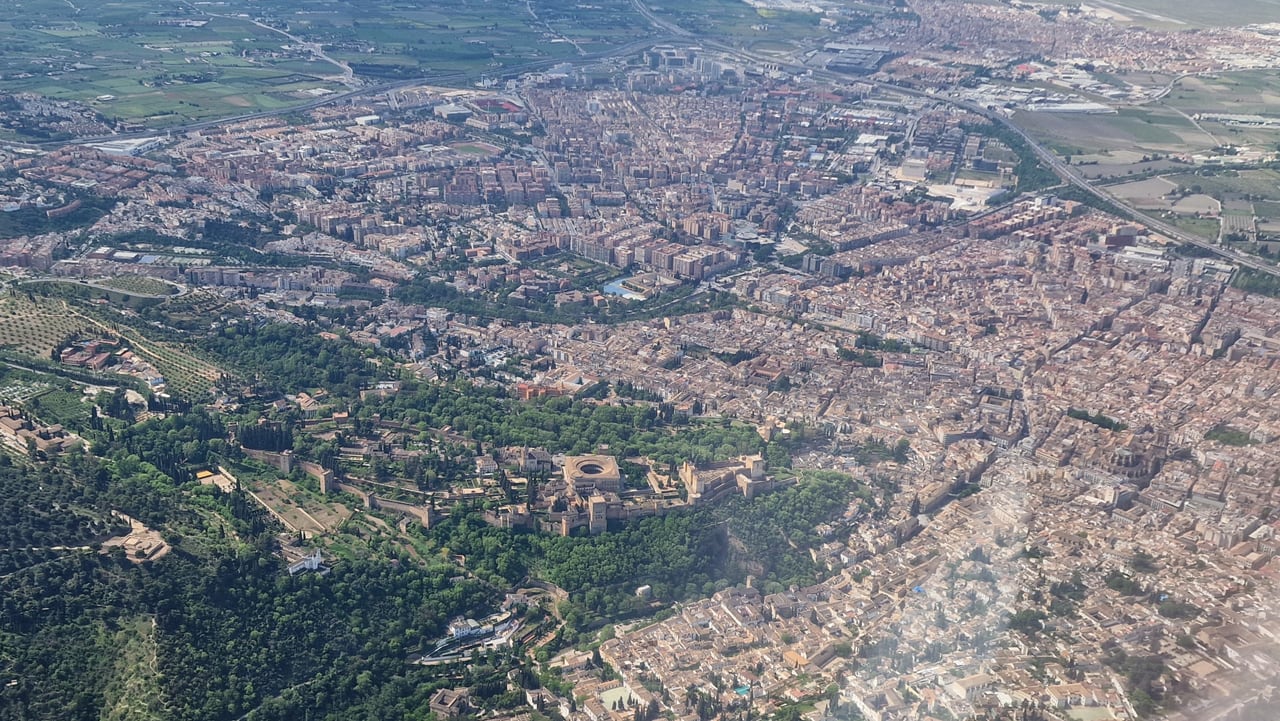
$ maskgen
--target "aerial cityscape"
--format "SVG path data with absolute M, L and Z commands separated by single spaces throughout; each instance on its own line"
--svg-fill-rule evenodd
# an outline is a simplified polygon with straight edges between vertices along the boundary
M 338 0 L 10 0 L 0 21 L 0 720 L 482 719 L 492 721 L 1272 721 L 1280 715 L 1280 13 L 1268 0 L 1031 2 L 1016 0 L 461 0 L 445 3 Z

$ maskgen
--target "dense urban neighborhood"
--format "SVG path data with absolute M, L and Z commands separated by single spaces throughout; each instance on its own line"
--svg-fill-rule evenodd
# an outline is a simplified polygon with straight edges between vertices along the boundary
M 1210 721 L 1274 719 L 1280 664 L 1280 405 L 1280 131 L 1277 26 L 1240 9 L 1216 22 L 1157 3 L 809 2 L 462 3 L 456 10 L 344 2 L 125 2 L 118 10 L 27 0 L 0 16 L 13 47 L 0 58 L 0 300 L 0 718 L 150 719 L 459 718 L 517 721 L 907 720 Z

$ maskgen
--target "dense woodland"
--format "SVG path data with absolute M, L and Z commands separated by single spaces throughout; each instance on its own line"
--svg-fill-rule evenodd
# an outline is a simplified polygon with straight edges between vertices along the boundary
M 430 693 L 443 686 L 471 685 L 484 709 L 521 706 L 522 694 L 506 689 L 506 672 L 526 665 L 525 656 L 490 657 L 460 668 L 421 667 L 408 663 L 458 615 L 484 616 L 508 590 L 532 578 L 551 582 L 566 590 L 569 599 L 534 616 L 563 619 L 560 632 L 538 654 L 593 641 L 598 630 L 614 621 L 659 613 L 677 601 L 698 598 L 752 577 L 767 591 L 812 583 L 822 576 L 807 550 L 822 541 L 813 529 L 838 518 L 858 498 L 864 513 L 883 512 L 892 490 L 861 487 L 839 474 L 806 474 L 798 486 L 748 501 L 737 496 L 713 507 L 691 509 L 620 526 L 598 536 L 561 537 L 494 528 L 481 521 L 481 507 L 459 507 L 431 529 L 409 528 L 411 545 L 355 532 L 359 550 L 341 555 L 330 574 L 289 576 L 278 552 L 282 528 L 241 488 L 228 493 L 196 482 L 195 471 L 219 464 L 258 473 L 239 447 L 286 451 L 336 469 L 339 444 L 394 429 L 432 452 L 413 462 L 371 463 L 372 473 L 405 477 L 430 487 L 466 478 L 473 455 L 511 446 L 535 446 L 566 453 L 605 452 L 623 459 L 644 455 L 666 473 L 685 460 L 701 463 L 762 451 L 775 471 L 789 469 L 789 447 L 763 441 L 753 427 L 718 419 L 692 418 L 642 389 L 603 381 L 574 396 L 519 402 L 501 387 L 459 380 L 431 383 L 403 378 L 385 357 L 348 341 L 321 338 L 317 324 L 261 324 L 239 320 L 197 336 L 168 338 L 164 323 L 149 330 L 172 342 L 189 342 L 228 371 L 222 390 L 243 396 L 242 410 L 218 413 L 184 405 L 151 408 L 178 412 L 144 421 L 121 390 L 103 390 L 87 405 L 70 378 L 48 382 L 42 368 L 4 371 L 17 381 L 46 385 L 24 406 L 41 421 L 64 423 L 88 441 L 87 449 L 38 463 L 19 452 L 0 454 L 0 720 L 164 718 L 208 721 L 270 719 L 427 718 Z M 321 441 L 303 431 L 297 411 L 268 406 L 282 394 L 322 390 L 352 417 L 333 440 Z M 140 563 L 118 548 L 102 554 L 102 541 L 127 532 L 128 526 L 123 513 L 160 532 L 172 549 L 160 559 Z M 390 398 L 360 399 L 360 390 L 392 377 L 403 384 Z M 629 477 L 643 478 L 643 466 L 622 460 Z M 652 585 L 651 599 L 636 597 L 636 586 Z M 540 683 L 526 668 L 521 684 Z M 235 235 L 236 228 L 213 228 L 214 234 Z
M 127 693 L 165 719 L 233 719 L 273 698 L 267 707 L 280 711 L 304 700 L 286 691 L 302 684 L 322 684 L 323 693 L 306 695 L 304 702 L 336 711 L 362 703 L 395 677 L 407 674 L 406 655 L 437 634 L 452 615 L 482 611 L 494 601 L 494 588 L 477 581 L 458 580 L 456 568 L 439 563 L 427 567 L 375 556 L 337 566 L 329 576 L 288 576 L 272 551 L 277 528 L 263 520 L 260 509 L 240 496 L 176 482 L 130 450 L 150 455 L 165 444 L 210 444 L 206 426 L 174 419 L 146 424 L 109 446 L 110 459 L 69 458 L 39 470 L 0 464 L 0 524 L 5 528 L 0 562 L 0 719 L 97 719 Z M 137 565 L 122 552 L 98 554 L 95 543 L 124 530 L 108 509 L 122 509 L 163 529 L 174 550 L 158 561 Z M 425 698 L 417 708 L 400 707 L 405 718 L 425 716 Z M 74 543 L 93 546 L 87 550 L 65 549 Z M 144 656 L 121 663 L 133 651 Z M 146 667 L 155 672 L 133 678 Z
M 300 326 L 280 324 L 256 325 L 245 323 L 226 327 L 200 341 L 201 347 L 227 366 L 241 372 L 263 389 L 291 393 L 325 387 L 334 395 L 345 398 L 353 397 L 377 375 L 377 367 L 367 352 L 349 343 L 332 343 L 320 337 L 315 330 Z
M 96 669 L 113 667 L 113 646 L 108 639 L 141 618 L 154 625 L 155 670 L 149 691 L 168 719 L 232 719 L 299 684 L 323 682 L 315 698 L 337 708 L 361 701 L 383 683 L 406 672 L 405 654 L 442 629 L 449 616 L 485 605 L 491 594 L 475 582 L 453 582 L 450 568 L 421 569 L 388 561 L 349 564 L 324 577 L 309 575 L 288 577 L 274 558 L 256 553 L 221 550 L 205 555 L 179 550 L 151 566 L 137 567 L 124 558 L 78 553 L 3 580 L 6 675 L 19 682 L 0 691 L 0 718 L 96 719 L 107 704 L 112 675 Z
M 115 201 L 86 195 L 82 197 L 68 197 L 69 203 L 79 198 L 81 205 L 67 214 L 50 217 L 45 209 L 30 207 L 11 212 L 0 213 L 0 239 L 6 239 L 22 236 L 67 231 L 93 224 L 115 205 Z
M 256 709 L 248 718 L 292 718 L 306 710 L 318 717 L 425 717 L 428 691 L 447 681 L 405 662 L 455 614 L 481 614 L 494 602 L 496 590 L 535 574 L 570 591 L 560 644 L 572 644 L 603 622 L 655 611 L 633 594 L 636 584 L 651 583 L 659 602 L 698 597 L 743 580 L 748 570 L 763 574 L 767 590 L 817 580 L 818 572 L 805 551 L 811 529 L 843 508 L 855 489 L 841 476 L 814 477 L 799 488 L 758 499 L 646 520 L 603 536 L 564 538 L 494 529 L 467 513 L 423 533 L 443 550 L 466 555 L 476 580 L 460 580 L 457 569 L 437 561 L 425 567 L 401 557 L 369 558 L 342 563 L 329 576 L 288 576 L 272 551 L 276 529 L 242 496 L 171 479 L 132 451 L 151 454 L 166 445 L 188 448 L 197 455 L 220 443 L 208 419 L 171 419 L 143 424 L 110 445 L 107 460 L 72 458 L 38 472 L 12 465 L 0 466 L 0 484 L 39 483 L 43 493 L 0 506 L 6 530 L 6 571 L 1 575 L 0 674 L 17 682 L 0 690 L 0 719 L 57 718 L 95 719 L 128 689 L 163 718 L 231 719 Z M 108 508 L 123 508 L 163 528 L 175 550 L 161 560 L 139 565 L 117 552 L 19 550 L 36 544 L 93 543 L 119 530 L 102 521 Z M 154 673 L 136 679 L 138 657 L 154 657 Z M 796 549 L 766 541 L 780 533 L 800 542 Z
M 1280 280 L 1277 276 L 1252 270 L 1241 266 L 1233 278 L 1232 285 L 1244 291 L 1274 297 L 1280 297 Z
M 766 445 L 752 427 L 719 421 L 692 423 L 669 404 L 640 403 L 628 405 L 595 404 L 588 400 L 562 397 L 517 403 L 502 388 L 476 388 L 468 384 L 450 385 L 406 383 L 401 392 L 385 402 L 369 404 L 366 409 L 415 427 L 420 423 L 433 428 L 448 427 L 480 442 L 484 447 L 503 446 L 545 447 L 553 452 L 584 454 L 606 448 L 610 454 L 622 457 L 645 455 L 660 463 L 674 464 L 687 460 L 699 463 L 765 450 Z M 785 453 L 775 453 L 769 460 L 786 466 Z
M 88 545 L 120 529 L 126 524 L 109 519 L 109 514 L 101 514 L 102 506 L 63 481 L 60 475 L 49 469 L 32 470 L 16 466 L 6 456 L 0 456 L 0 547 L 7 550 L 0 554 L 0 575 L 60 556 L 60 552 L 48 550 L 55 547 Z
M 696 287 L 687 286 L 664 294 L 659 298 L 631 304 L 595 306 L 587 303 L 558 305 L 550 294 L 540 301 L 512 301 L 508 296 L 516 287 L 500 288 L 484 297 L 461 293 L 447 283 L 423 279 L 412 281 L 396 289 L 392 295 L 401 302 L 447 308 L 456 313 L 481 318 L 502 319 L 518 322 L 560 323 L 571 324 L 588 320 L 604 323 L 611 323 L 732 308 L 738 304 L 736 297 L 728 293 L 715 292 L 695 293 Z
M 376 545 L 337 564 L 331 574 L 288 576 L 276 551 L 281 529 L 242 490 L 226 493 L 194 481 L 194 470 L 211 465 L 250 463 L 229 439 L 234 421 L 250 446 L 317 452 L 287 412 L 279 421 L 257 425 L 258 410 L 218 416 L 199 409 L 133 424 L 114 394 L 103 392 L 100 412 L 66 417 L 90 443 L 89 449 L 37 464 L 0 453 L 0 720 L 126 718 L 134 714 L 176 719 L 425 718 L 433 690 L 462 683 L 493 692 L 476 700 L 487 708 L 518 706 L 523 698 L 505 687 L 505 672 L 526 662 L 510 656 L 470 665 L 465 671 L 415 666 L 407 662 L 455 616 L 489 613 L 503 591 L 531 577 L 556 583 L 570 594 L 554 611 L 565 620 L 561 632 L 539 653 L 588 642 L 608 622 L 659 612 L 674 601 L 701 597 L 753 575 L 769 591 L 821 577 L 806 550 L 819 541 L 812 529 L 842 513 L 857 493 L 872 513 L 889 497 L 854 485 L 844 476 L 816 474 L 792 490 L 636 522 L 599 536 L 565 538 L 493 528 L 481 522 L 478 509 L 460 509 L 430 530 L 413 530 L 435 555 L 411 558 L 402 547 Z M 520 403 L 496 387 L 405 382 L 402 392 L 386 400 L 358 401 L 358 389 L 377 380 L 381 369 L 365 351 L 347 343 L 321 343 L 313 328 L 242 324 L 225 328 L 202 341 L 207 353 L 236 360 L 245 377 L 286 392 L 326 387 L 352 409 L 356 429 L 367 433 L 375 416 L 416 431 L 450 426 L 480 448 L 528 444 L 574 453 L 602 450 L 622 456 L 647 455 L 660 464 L 710 460 L 764 450 L 777 468 L 787 466 L 787 449 L 763 442 L 750 426 L 690 420 L 666 404 L 629 400 L 615 406 L 587 396 Z M 100 554 L 98 543 L 127 529 L 115 510 L 160 530 L 173 549 L 161 559 L 138 564 L 121 550 Z M 633 591 L 646 582 L 654 587 L 652 601 L 640 600 Z M 444 560 L 460 554 L 467 558 L 465 571 Z M 476 449 L 450 444 L 451 451 L 465 456 Z

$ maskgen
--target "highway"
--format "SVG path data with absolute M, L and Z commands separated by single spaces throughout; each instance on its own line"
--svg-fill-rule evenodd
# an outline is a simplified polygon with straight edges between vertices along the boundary
M 892 84 L 851 77 L 871 83 L 885 90 L 947 103 L 984 117 L 1007 128 L 1019 136 L 1044 164 L 1064 181 L 1101 200 L 1114 206 L 1114 213 L 1128 218 L 1179 242 L 1200 247 L 1239 265 L 1261 272 L 1280 276 L 1280 268 L 1259 258 L 1218 246 L 1214 242 L 1187 232 L 1159 219 L 1130 207 L 1120 198 L 1101 187 L 1095 185 L 1003 114 L 967 101 Z M 828 74 L 840 75 L 826 70 Z
M 943 95 L 873 80 L 862 76 L 815 68 L 760 55 L 736 48 L 710 38 L 696 35 L 659 18 L 640 0 L 631 0 L 633 7 L 656 27 L 689 40 L 696 40 L 705 46 L 739 59 L 759 63 L 772 63 L 790 72 L 816 77 L 872 84 L 880 89 L 949 104 L 979 115 L 1016 133 L 1046 166 L 1067 183 L 1114 207 L 1114 212 L 1178 242 L 1204 249 L 1235 264 L 1275 276 L 1280 276 L 1280 267 L 1256 257 L 1217 245 L 1212 241 L 1190 233 L 1129 206 L 1120 198 L 1091 182 L 1003 114 L 971 102 Z
M 344 62 L 337 60 L 325 53 L 322 42 L 309 42 L 293 35 L 288 30 L 277 28 L 250 17 L 246 19 L 254 25 L 263 29 L 283 36 L 299 46 L 307 48 L 314 57 L 336 66 L 341 72 L 341 83 L 351 88 L 358 87 L 359 83 L 350 65 Z M 196 13 L 202 13 L 211 18 L 221 18 L 234 21 L 241 19 L 235 16 L 211 13 L 196 7 L 190 2 L 183 0 L 183 4 Z
M 656 35 L 603 51 L 599 51 L 571 59 L 560 58 L 534 61 L 504 68 L 499 72 L 459 72 L 428 76 L 423 76 L 377 84 L 330 95 L 298 105 L 164 127 L 132 132 L 78 138 L 72 141 L 49 141 L 34 143 L 13 142 L 8 144 L 35 147 L 60 147 L 71 144 L 82 145 L 110 141 L 154 137 L 166 134 L 178 134 L 211 128 L 227 124 L 302 112 L 362 97 L 378 95 L 389 91 L 413 86 L 462 84 L 486 76 L 513 77 L 567 62 L 576 64 L 596 62 L 614 57 L 629 55 L 652 46 L 675 40 L 674 35 Z
M 1054 153 L 1039 143 L 1021 128 L 1003 115 L 982 109 L 970 103 L 948 99 L 952 102 L 1000 123 L 1014 132 L 1034 151 L 1039 159 L 1065 181 L 1098 199 L 1114 205 L 1114 213 L 1124 216 L 1174 240 L 1207 250 L 1238 265 L 1280 277 L 1280 267 L 1256 257 L 1217 245 L 1212 241 L 1187 232 L 1159 219 L 1128 206 L 1122 199 L 1102 187 L 1094 185 Z
M 1041 161 L 1065 182 L 1114 207 L 1114 212 L 1184 244 L 1196 246 L 1239 265 L 1260 272 L 1280 276 L 1280 268 L 1259 258 L 1220 246 L 1209 240 L 1184 231 L 1164 221 L 1132 208 L 1104 188 L 1093 184 L 1002 113 L 965 100 L 873 80 L 866 77 L 823 69 L 817 69 L 733 47 L 710 37 L 700 35 L 659 17 L 641 0 L 630 0 L 632 7 L 660 33 L 654 36 L 636 40 L 616 48 L 580 56 L 575 62 L 592 62 L 633 53 L 656 44 L 675 41 L 697 42 L 708 48 L 745 61 L 774 64 L 790 72 L 835 80 L 869 83 L 883 90 L 949 104 L 979 115 L 1005 127 L 1019 136 Z M 299 105 L 145 131 L 76 139 L 78 144 L 154 136 L 161 133 L 182 133 L 214 127 L 225 124 L 303 111 L 415 85 L 463 83 L 482 74 L 460 72 L 383 83 L 332 95 Z M 510 77 L 548 67 L 564 61 L 556 59 L 535 61 L 507 68 L 501 72 L 501 77 Z M 58 146 L 67 144 L 59 141 L 35 145 Z
M 657 29 L 685 39 L 691 39 L 696 37 L 693 33 L 669 21 L 664 20 L 660 18 L 641 0 L 631 0 L 632 7 L 646 20 Z

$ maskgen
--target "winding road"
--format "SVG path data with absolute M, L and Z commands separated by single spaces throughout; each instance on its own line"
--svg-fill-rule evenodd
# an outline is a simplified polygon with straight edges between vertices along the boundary
M 261 22 L 255 19 L 247 17 L 212 13 L 197 7 L 191 3 L 184 0 L 184 4 L 194 12 L 201 13 L 208 17 L 237 21 L 247 21 L 258 27 L 283 36 L 299 46 L 307 49 L 314 57 L 329 63 L 337 67 L 341 70 L 340 82 L 350 88 L 355 88 L 360 85 L 351 67 L 346 63 L 335 59 L 325 53 L 322 43 L 306 41 L 286 31 Z
M 865 77 L 828 70 L 819 70 L 775 57 L 768 57 L 730 46 L 713 38 L 695 33 L 659 17 L 641 0 L 630 0 L 632 7 L 658 31 L 658 35 L 640 39 L 612 49 L 580 56 L 579 62 L 590 62 L 631 54 L 641 49 L 672 41 L 696 41 L 705 47 L 745 61 L 776 64 L 780 69 L 819 78 L 870 83 L 884 90 L 946 103 L 979 115 L 1007 128 L 1019 136 L 1041 161 L 1065 182 L 1114 207 L 1114 212 L 1184 244 L 1196 246 L 1239 265 L 1263 273 L 1280 276 L 1280 267 L 1229 248 L 1225 248 L 1126 205 L 1120 198 L 1091 182 L 1003 114 L 968 101 L 899 85 L 869 80 Z M 82 144 L 130 138 L 151 137 L 160 132 L 186 132 L 237 122 L 308 110 L 363 96 L 380 94 L 395 89 L 428 83 L 448 84 L 478 78 L 489 73 L 460 72 L 428 77 L 420 77 L 359 88 L 300 105 L 134 133 L 126 133 L 77 139 L 75 143 Z M 555 59 L 534 61 L 506 68 L 500 76 L 511 77 L 548 67 L 563 60 Z M 315 46 L 275 28 L 269 28 L 309 47 Z M 41 146 L 61 146 L 67 143 L 59 141 L 32 145 Z
M 1204 249 L 1241 266 L 1275 276 L 1280 276 L 1280 267 L 1257 258 L 1228 248 L 1220 247 L 1211 241 L 1178 228 L 1166 222 L 1126 205 L 1123 200 L 1106 189 L 1093 184 L 1054 153 L 1043 146 L 1021 128 L 998 113 L 993 113 L 970 103 L 949 99 L 953 103 L 1000 123 L 1014 132 L 1033 150 L 1039 159 L 1065 181 L 1100 200 L 1112 205 L 1114 214 L 1124 216 L 1176 241 Z
M 1183 230 L 1129 206 L 1120 198 L 1104 188 L 1094 184 L 1002 113 L 965 100 L 894 84 L 870 80 L 866 77 L 824 69 L 820 70 L 738 49 L 708 37 L 696 35 L 659 18 L 640 0 L 631 0 L 632 6 L 656 27 L 688 39 L 696 39 L 705 46 L 739 59 L 759 63 L 772 63 L 789 72 L 834 80 L 854 81 L 873 84 L 880 89 L 949 104 L 981 116 L 1016 133 L 1042 162 L 1065 182 L 1114 207 L 1113 213 L 1127 218 L 1183 244 L 1195 246 L 1251 270 L 1280 277 L 1280 267 L 1253 256 L 1220 246 L 1211 241 Z
M 533 0 L 525 0 L 526 10 L 535 22 L 541 25 L 551 34 L 555 36 L 559 39 L 572 45 L 580 56 L 584 56 L 588 53 L 580 46 L 578 42 L 562 34 L 555 31 L 550 24 L 539 16 L 533 6 Z
M 178 134 L 217 127 L 227 124 L 302 112 L 366 96 L 375 96 L 394 90 L 427 84 L 444 85 L 460 84 L 495 75 L 494 71 L 455 72 L 430 76 L 422 76 L 361 87 L 297 105 L 219 118 L 139 131 L 77 138 L 73 141 L 47 141 L 31 143 L 11 142 L 11 145 L 42 148 L 54 148 L 69 145 L 83 145 L 118 140 L 155 137 L 167 133 Z M 598 51 L 581 56 L 575 62 L 591 63 L 615 57 L 629 55 L 652 46 L 674 40 L 670 35 L 656 35 L 634 41 L 605 51 Z M 563 58 L 532 61 L 508 67 L 496 73 L 498 77 L 508 78 L 543 69 L 565 62 Z

